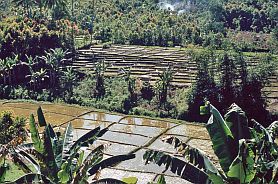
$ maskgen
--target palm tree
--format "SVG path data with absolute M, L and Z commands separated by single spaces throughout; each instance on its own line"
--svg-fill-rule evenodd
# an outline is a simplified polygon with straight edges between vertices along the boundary
M 119 75 L 123 76 L 128 84 L 128 90 L 130 94 L 131 99 L 134 99 L 135 95 L 135 81 L 136 83 L 135 77 L 134 79 L 131 75 L 131 71 L 129 67 L 129 69 L 120 68 L 122 69 L 120 70 L 121 74 Z
M 95 90 L 94 95 L 95 96 L 98 98 L 103 97 L 105 94 L 104 78 L 104 74 L 106 70 L 110 65 L 109 64 L 105 64 L 105 60 L 101 61 L 96 64 L 95 71 L 96 86 Z
M 45 62 L 50 68 L 49 72 L 50 82 L 52 86 L 55 86 L 59 77 L 61 67 L 62 63 L 63 62 L 65 57 L 68 52 L 67 51 L 63 51 L 63 49 L 59 48 L 55 48 L 57 49 L 50 49 L 50 51 L 49 52 L 45 52 L 45 56 L 42 56 L 41 59 L 45 61 Z
M 173 71 L 171 67 L 169 65 L 169 67 L 165 69 L 162 73 L 163 74 L 158 74 L 159 78 L 159 79 L 156 83 L 156 87 L 158 91 L 159 105 L 160 106 L 166 102 L 167 102 L 167 98 L 168 92 L 170 85 L 170 83 L 173 79 Z
M 42 68 L 38 71 L 34 71 L 31 67 L 30 70 L 31 74 L 26 76 L 26 78 L 30 78 L 29 84 L 30 83 L 32 86 L 33 84 L 33 89 L 35 90 L 39 87 L 40 87 L 42 83 L 45 79 L 49 77 L 47 74 L 46 70 Z

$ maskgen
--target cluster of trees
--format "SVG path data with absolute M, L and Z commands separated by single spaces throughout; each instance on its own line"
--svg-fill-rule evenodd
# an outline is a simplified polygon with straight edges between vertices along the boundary
M 24 60 L 20 60 L 18 55 L 17 55 L 3 59 L 0 59 L 0 79 L 1 83 L 0 98 L 4 98 L 8 99 L 13 98 L 33 99 L 38 100 L 46 100 L 50 101 L 54 100 L 54 97 L 60 97 L 66 101 L 70 101 L 73 91 L 73 87 L 76 82 L 77 73 L 70 68 L 65 68 L 66 59 L 67 52 L 60 48 L 56 48 L 45 52 L 44 56 L 36 56 L 34 57 L 26 55 L 25 56 Z
M 278 3 L 274 0 L 269 0 L 263 1 L 259 0 L 229 1 L 218 0 L 208 1 L 201 0 L 191 1 L 184 0 L 185 11 L 182 13 L 160 8 L 159 1 L 153 0 L 145 0 L 141 1 L 133 0 L 129 1 L 125 0 L 90 0 L 77 2 L 61 0 L 57 1 L 32 1 L 17 0 L 13 1 L 5 1 L 0 8 L 6 13 L 1 13 L 1 17 L 14 16 L 24 18 L 28 18 L 36 22 L 47 22 L 50 20 L 60 20 L 65 19 L 70 21 L 66 32 L 70 32 L 71 39 L 75 35 L 90 35 L 90 39 L 94 38 L 106 42 L 110 42 L 118 44 L 127 44 L 167 46 L 186 45 L 191 44 L 207 46 L 212 45 L 218 48 L 226 48 L 225 42 L 230 42 L 229 32 L 238 31 L 248 31 L 258 33 L 273 33 L 277 25 Z M 273 36 L 274 40 L 271 41 L 275 43 L 275 36 Z M 30 26 L 38 29 L 38 26 Z M 262 45 L 266 45 L 264 40 Z M 267 50 L 272 49 L 269 46 Z M 72 40 L 67 42 L 73 43 Z M 248 47 L 243 49 L 249 50 Z M 252 49 L 252 42 L 250 46 Z
M 241 52 L 234 50 L 227 50 L 223 53 L 217 54 L 217 52 L 210 50 L 208 50 L 193 54 L 193 59 L 197 60 L 198 66 L 197 82 L 193 86 L 188 95 L 188 103 L 189 107 L 188 112 L 190 118 L 202 120 L 202 119 L 199 115 L 195 113 L 203 103 L 207 100 L 211 101 L 217 108 L 222 109 L 222 113 L 233 103 L 237 103 L 246 111 L 247 115 L 252 117 L 259 121 L 263 122 L 270 121 L 269 114 L 266 109 L 266 100 L 265 95 L 262 90 L 268 83 L 268 77 L 274 73 L 277 66 L 277 60 L 270 55 L 263 55 L 258 62 L 259 67 L 249 66 L 245 58 Z

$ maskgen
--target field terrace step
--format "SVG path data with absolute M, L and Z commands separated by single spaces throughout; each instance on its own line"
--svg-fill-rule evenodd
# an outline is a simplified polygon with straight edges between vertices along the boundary
M 120 68 L 131 69 L 131 75 L 139 78 L 143 81 L 149 81 L 152 83 L 159 79 L 158 74 L 163 72 L 168 66 L 172 66 L 174 69 L 174 73 L 172 85 L 179 87 L 189 87 L 196 80 L 197 70 L 197 63 L 191 59 L 187 51 L 171 48 L 147 47 L 130 45 L 113 45 L 109 48 L 103 48 L 102 45 L 94 45 L 87 49 L 78 50 L 76 60 L 71 64 L 73 68 L 77 68 L 81 70 L 82 68 L 93 70 L 96 62 L 103 60 L 111 65 L 104 74 L 110 76 L 118 75 Z M 272 98 L 278 97 L 277 90 L 278 92 L 278 80 L 277 78 L 278 74 L 277 74 L 269 78 L 270 82 L 263 90 L 270 93 L 269 98 L 274 99 Z M 261 60 L 259 55 L 245 55 L 248 67 L 253 67 L 258 65 Z M 216 71 L 218 69 L 214 67 L 212 69 Z M 235 67 L 239 67 L 238 63 Z

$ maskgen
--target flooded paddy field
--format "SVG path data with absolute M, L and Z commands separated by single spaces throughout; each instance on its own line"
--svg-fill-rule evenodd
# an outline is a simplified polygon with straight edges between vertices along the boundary
M 169 136 L 175 136 L 185 141 L 190 145 L 202 150 L 215 162 L 217 162 L 216 157 L 213 152 L 211 145 L 212 145 L 205 127 L 201 124 L 195 124 L 184 122 L 168 121 L 160 119 L 154 119 L 131 116 L 126 116 L 121 114 L 107 113 L 97 111 L 89 108 L 59 104 L 43 103 L 16 102 L 14 101 L 0 101 L 0 112 L 5 111 L 11 111 L 17 116 L 23 116 L 27 118 L 27 123 L 31 113 L 36 114 L 37 108 L 41 105 L 47 122 L 55 126 L 66 127 L 67 123 L 71 122 L 74 128 L 74 138 L 75 140 L 89 131 L 99 126 L 102 128 L 109 127 L 109 131 L 96 141 L 95 146 L 102 144 L 109 145 L 105 151 L 105 157 L 113 156 L 121 154 L 134 153 L 136 154 L 136 158 L 132 160 L 122 162 L 116 166 L 102 170 L 99 178 L 107 178 L 107 177 L 119 179 L 126 177 L 138 177 L 138 184 L 144 184 L 152 180 L 157 175 L 161 173 L 165 168 L 165 167 L 152 164 L 145 165 L 143 158 L 144 151 L 151 149 L 164 151 L 171 154 L 177 154 L 174 148 L 170 145 L 162 142 L 162 138 Z M 165 174 L 167 184 L 186 183 L 185 180 L 181 179 L 176 175 L 168 171 Z

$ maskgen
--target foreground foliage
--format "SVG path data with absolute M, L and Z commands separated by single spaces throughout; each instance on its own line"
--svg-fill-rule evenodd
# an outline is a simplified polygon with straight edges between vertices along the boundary
M 111 157 L 107 159 L 103 159 L 103 153 L 105 146 L 101 145 L 92 150 L 86 149 L 89 145 L 93 144 L 96 140 L 109 130 L 106 128 L 102 130 L 98 127 L 90 131 L 75 141 L 73 135 L 73 129 L 71 123 L 68 124 L 63 134 L 59 132 L 55 132 L 51 125 L 46 123 L 43 115 L 41 109 L 38 109 L 38 117 L 39 125 L 44 128 L 43 137 L 41 137 L 38 130 L 38 126 L 35 122 L 34 116 L 30 115 L 30 128 L 32 143 L 24 144 L 11 148 L 7 146 L 3 149 L 1 149 L 1 158 L 4 158 L 9 152 L 13 155 L 12 160 L 27 174 L 15 181 L 21 183 L 29 182 L 58 183 L 87 183 L 88 177 L 96 174 L 101 169 L 112 166 L 122 161 L 131 159 L 135 157 L 135 154 L 125 155 L 119 155 Z M 0 178 L 3 179 L 8 168 L 4 167 L 1 167 Z
M 170 169 L 174 173 L 178 174 L 182 178 L 195 183 L 217 183 L 215 184 L 226 183 L 277 183 L 278 179 L 278 169 L 277 165 L 278 155 L 278 147 L 274 140 L 277 136 L 278 122 L 274 122 L 267 128 L 265 128 L 256 121 L 249 122 L 244 112 L 237 105 L 233 104 L 230 108 L 227 114 L 223 118 L 217 109 L 212 105 L 207 102 L 206 106 L 201 107 L 201 114 L 211 113 L 211 116 L 206 126 L 212 141 L 214 151 L 218 158 L 221 167 L 221 171 L 216 167 L 202 151 L 191 147 L 177 138 L 176 137 L 172 137 L 165 139 L 166 142 L 174 145 L 178 152 L 184 159 L 177 158 L 160 151 L 148 150 L 144 156 L 146 163 L 153 162 L 159 165 L 166 165 L 166 170 Z M 252 123 L 252 128 L 248 126 L 248 123 Z

